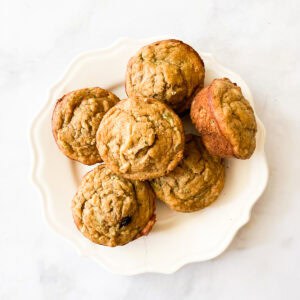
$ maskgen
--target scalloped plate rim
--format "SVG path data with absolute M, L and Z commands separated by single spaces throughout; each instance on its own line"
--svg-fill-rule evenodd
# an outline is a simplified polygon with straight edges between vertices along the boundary
M 264 180 L 256 190 L 256 195 L 251 197 L 247 201 L 247 205 L 244 206 L 240 217 L 228 228 L 226 237 L 218 245 L 215 249 L 205 256 L 197 253 L 189 253 L 177 260 L 151 268 L 151 266 L 143 266 L 132 269 L 117 268 L 87 252 L 75 239 L 71 238 L 59 229 L 53 220 L 47 208 L 50 200 L 46 191 L 45 183 L 38 179 L 39 160 L 37 155 L 38 151 L 37 147 L 38 141 L 36 130 L 39 124 L 48 111 L 52 96 L 56 88 L 66 80 L 71 73 L 76 64 L 83 60 L 83 59 L 92 55 L 102 54 L 129 42 L 140 42 L 147 43 L 171 37 L 162 36 L 160 37 L 153 37 L 142 39 L 133 39 L 125 37 L 119 39 L 108 47 L 83 52 L 75 57 L 68 66 L 61 77 L 49 90 L 47 94 L 47 100 L 31 124 L 29 132 L 29 138 L 31 145 L 32 167 L 30 173 L 30 180 L 40 193 L 43 200 L 43 215 L 48 226 L 57 234 L 61 236 L 73 246 L 81 256 L 89 257 L 95 261 L 107 270 L 113 273 L 123 275 L 133 275 L 151 272 L 156 273 L 170 274 L 175 272 L 187 264 L 209 260 L 218 256 L 226 250 L 239 230 L 250 220 L 252 209 L 254 205 L 262 194 L 266 187 L 268 181 L 269 173 L 265 151 L 265 144 L 266 132 L 263 124 L 260 119 L 256 116 L 258 122 L 261 130 L 261 137 L 263 146 L 261 150 L 262 160 L 261 171 L 263 171 L 263 176 Z M 253 99 L 249 88 L 242 78 L 236 73 L 223 66 L 211 53 L 201 52 L 202 55 L 209 57 L 225 71 L 232 74 L 237 78 L 244 83 L 244 87 L 251 96 L 253 105 Z

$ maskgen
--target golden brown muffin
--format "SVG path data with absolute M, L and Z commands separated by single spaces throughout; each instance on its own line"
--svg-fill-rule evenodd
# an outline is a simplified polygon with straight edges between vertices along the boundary
M 249 103 L 244 97 L 240 87 L 226 78 L 222 79 L 215 79 L 209 86 L 205 88 L 196 95 L 192 104 L 190 113 L 192 121 L 201 135 L 204 143 L 208 151 L 213 155 L 217 155 L 223 157 L 234 157 L 242 159 L 248 159 L 254 152 L 256 145 L 256 139 L 255 139 L 257 128 L 256 122 L 253 110 Z
M 103 118 L 100 124 L 97 134 L 97 146 L 101 157 L 108 167 L 115 173 L 119 174 L 125 178 L 137 180 L 145 180 L 162 176 L 173 170 L 183 157 L 184 143 L 184 135 L 183 126 L 179 117 L 167 106 L 158 100 L 135 97 L 126 99 L 121 101 L 108 112 Z
M 130 60 L 127 67 L 126 80 L 126 92 L 129 97 L 136 96 L 142 96 L 148 98 L 152 98 L 163 101 L 178 113 L 181 113 L 190 108 L 191 101 L 195 92 L 203 88 L 205 72 L 204 64 L 200 56 L 193 48 L 179 40 L 169 39 L 171 40 L 164 40 L 153 43 L 144 47 L 133 57 Z
M 209 205 L 216 200 L 224 187 L 225 173 L 224 161 L 220 157 L 212 156 L 205 150 L 200 137 L 193 135 L 187 135 L 183 160 L 179 164 L 172 172 L 162 177 L 154 179 L 150 182 L 153 189 L 157 197 L 168 205 L 171 209 L 182 212 L 191 212 L 199 210 Z
M 85 175 L 72 202 L 72 210 L 75 223 L 80 232 L 94 243 L 112 247 L 125 244 L 139 237 L 147 234 L 152 228 L 155 222 L 155 196 L 150 186 L 147 182 L 133 181 L 114 175 L 103 163 Z
M 53 114 L 52 121 L 52 131 L 57 144 L 62 152 L 68 157 L 87 165 L 91 165 L 101 161 L 101 159 L 96 146 L 96 133 L 103 115 L 113 106 L 119 101 L 119 98 L 112 93 L 100 88 L 96 87 L 94 88 L 87 88 L 74 91 L 67 94 L 57 101 Z

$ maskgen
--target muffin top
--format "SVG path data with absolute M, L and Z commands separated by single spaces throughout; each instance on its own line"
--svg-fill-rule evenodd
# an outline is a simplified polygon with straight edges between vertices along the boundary
M 257 130 L 256 122 L 253 110 L 248 101 L 244 97 L 240 87 L 233 83 L 227 78 L 215 79 L 209 88 L 211 97 L 209 99 L 213 107 L 214 115 L 218 122 L 220 129 L 225 137 L 228 139 L 232 147 L 234 153 L 237 157 L 246 158 L 250 156 L 254 152 L 256 145 L 255 135 Z
M 72 159 L 80 162 L 84 164 L 91 165 L 101 161 L 101 159 L 96 146 L 96 133 L 103 115 L 113 106 L 119 101 L 119 98 L 112 93 L 100 88 L 96 87 L 94 88 L 87 88 L 74 91 L 67 94 L 57 101 L 53 114 L 52 121 L 52 128 L 54 137 L 61 151 L 67 156 Z
M 97 133 L 97 146 L 101 157 L 108 167 L 115 173 L 119 174 L 128 179 L 143 180 L 159 177 L 166 174 L 175 168 L 183 156 L 184 144 L 184 135 L 183 126 L 179 117 L 167 106 L 158 100 L 135 97 L 121 101 L 115 106 L 103 117 Z
M 133 181 L 128 180 L 113 174 L 103 163 L 85 175 L 72 202 L 72 210 L 75 223 L 77 227 L 83 235 L 95 243 L 112 247 L 125 244 L 150 231 L 155 222 L 155 199 L 153 191 L 147 182 Z
M 186 136 L 186 140 L 183 160 L 179 164 L 172 172 L 162 177 L 151 180 L 151 185 L 158 198 L 164 202 L 174 210 L 184 212 L 190 212 L 199 210 L 207 206 L 215 200 L 223 189 L 225 177 L 225 169 L 223 160 L 220 157 L 212 156 L 205 150 L 200 137 L 190 134 Z
M 211 154 L 226 157 L 234 157 L 244 159 L 249 158 L 254 152 L 256 145 L 256 141 L 255 137 L 257 128 L 254 112 L 248 101 L 244 97 L 240 88 L 225 77 L 221 79 L 216 79 L 208 86 L 200 91 L 194 98 L 191 108 L 191 119 L 200 133 L 207 149 Z
M 166 103 L 178 113 L 182 112 L 189 109 L 194 93 L 203 87 L 205 71 L 204 64 L 198 53 L 191 47 L 181 41 L 170 39 L 156 42 L 141 48 L 137 54 L 131 58 L 127 66 L 126 81 L 126 91 L 128 96 L 131 97 L 135 95 L 160 100 Z

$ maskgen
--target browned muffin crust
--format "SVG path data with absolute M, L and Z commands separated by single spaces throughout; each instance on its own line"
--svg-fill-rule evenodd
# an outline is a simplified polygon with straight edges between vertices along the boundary
M 209 205 L 216 200 L 224 187 L 225 173 L 224 161 L 220 157 L 212 156 L 207 152 L 202 143 L 200 137 L 193 135 L 187 135 L 183 160 L 179 164 L 172 172 L 162 177 L 154 179 L 150 182 L 157 197 L 168 205 L 171 209 L 182 212 L 191 212 L 199 210 Z
M 147 45 L 140 49 L 138 53 L 130 59 L 127 67 L 126 80 L 126 92 L 129 97 L 138 96 L 160 100 L 166 103 L 179 114 L 190 108 L 191 101 L 195 92 L 203 88 L 205 72 L 204 64 L 200 56 L 193 48 L 179 40 L 170 39 L 160 41 Z
M 146 182 L 134 181 L 128 180 L 112 173 L 103 163 L 85 175 L 72 202 L 72 209 L 74 221 L 78 229 L 82 234 L 93 242 L 99 244 L 112 247 L 125 244 L 143 235 L 146 235 L 152 228 L 155 222 L 155 197 L 150 185 Z
M 208 151 L 213 155 L 217 155 L 223 157 L 234 157 L 242 159 L 246 159 L 250 158 L 254 151 L 256 146 L 256 139 L 255 139 L 257 128 L 254 112 L 248 101 L 244 97 L 241 90 L 237 85 L 233 83 L 227 78 L 215 79 L 209 86 L 205 88 L 196 95 L 192 103 L 190 114 L 192 121 L 201 135 L 204 143 Z
M 91 165 L 101 161 L 101 159 L 96 146 L 96 133 L 103 115 L 113 106 L 119 101 L 119 98 L 112 93 L 100 88 L 96 87 L 94 88 L 87 88 L 74 91 L 67 94 L 57 101 L 56 105 L 53 112 L 52 123 L 52 131 L 57 144 L 62 152 L 71 159 L 75 160 L 87 165 Z
M 158 100 L 134 97 L 121 101 L 108 112 L 103 118 L 100 124 L 97 134 L 97 146 L 100 154 L 103 160 L 112 171 L 128 179 L 141 180 L 145 180 L 162 176 L 173 170 L 182 158 L 184 147 L 184 134 L 182 122 L 178 116 L 167 106 Z

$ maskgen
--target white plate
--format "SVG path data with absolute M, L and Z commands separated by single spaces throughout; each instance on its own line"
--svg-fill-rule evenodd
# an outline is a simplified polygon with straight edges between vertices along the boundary
M 32 178 L 42 195 L 44 212 L 48 223 L 55 231 L 68 240 L 76 247 L 80 254 L 90 257 L 111 272 L 128 275 L 148 272 L 171 273 L 188 263 L 207 260 L 217 256 L 225 250 L 240 227 L 244 225 L 249 219 L 252 207 L 264 190 L 268 179 L 268 170 L 264 151 L 265 131 L 263 124 L 256 116 L 258 124 L 257 147 L 251 159 L 245 161 L 234 159 L 228 161 L 225 188 L 217 201 L 207 208 L 201 211 L 188 214 L 173 212 L 160 202 L 157 206 L 157 222 L 152 231 L 147 237 L 142 237 L 123 247 L 110 248 L 93 244 L 78 232 L 72 220 L 70 205 L 83 174 L 90 168 L 67 159 L 58 149 L 52 136 L 51 127 L 51 115 L 56 100 L 66 93 L 79 88 L 98 86 L 112 91 L 122 98 L 125 97 L 124 80 L 127 61 L 140 47 L 157 39 L 152 38 L 144 40 L 121 39 L 110 47 L 82 54 L 73 61 L 60 81 L 51 88 L 47 102 L 33 123 L 31 131 L 31 137 L 33 152 L 33 163 Z M 253 99 L 249 89 L 244 81 L 236 74 L 220 65 L 210 54 L 200 52 L 206 66 L 206 86 L 214 78 L 227 77 L 240 86 L 246 98 L 253 104 Z

